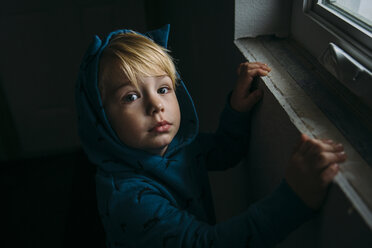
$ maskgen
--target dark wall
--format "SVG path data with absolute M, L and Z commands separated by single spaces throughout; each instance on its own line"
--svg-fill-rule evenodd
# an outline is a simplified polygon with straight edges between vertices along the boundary
M 169 46 L 173 56 L 176 60 L 176 64 L 196 104 L 199 116 L 202 131 L 212 131 L 217 125 L 219 112 L 222 108 L 226 98 L 227 93 L 232 89 L 236 79 L 236 69 L 238 64 L 244 60 L 233 43 L 234 31 L 234 5 L 233 1 L 214 1 L 210 0 L 200 1 L 189 1 L 181 0 L 177 1 L 165 0 L 160 1 L 148 1 L 146 6 L 148 15 L 147 23 L 149 28 L 153 28 L 167 23 L 171 23 L 171 36 L 169 42 Z
M 87 1 L 23 1 L 17 0 L 4 3 L 1 9 L 0 28 L 1 32 L 0 41 L 0 81 L 1 107 L 7 114 L 2 121 L 0 133 L 0 159 L 40 156 L 42 154 L 57 154 L 78 149 L 79 142 L 76 130 L 76 117 L 74 107 L 74 87 L 78 72 L 79 64 L 85 50 L 94 34 L 102 35 L 112 30 L 127 26 L 142 31 L 146 29 L 146 21 L 143 1 Z
M 4 190 L 2 202 L 5 206 L 4 226 L 7 230 L 1 237 L 1 242 L 11 241 L 12 247 L 102 247 L 104 238 L 95 205 L 94 176 L 95 168 L 87 160 L 80 147 L 76 129 L 76 120 L 74 106 L 74 86 L 81 57 L 93 34 L 103 34 L 118 28 L 130 28 L 142 32 L 170 22 L 171 30 L 169 46 L 178 68 L 194 99 L 200 116 L 201 130 L 210 131 L 216 128 L 219 113 L 225 102 L 226 95 L 235 82 L 235 69 L 242 58 L 233 44 L 233 1 L 172 1 L 168 0 L 158 1 L 81 0 L 77 1 L 17 1 L 3 2 L 0 11 L 0 108 L 1 112 L 0 137 L 0 187 Z
M 95 199 L 94 178 L 95 169 L 87 160 L 80 147 L 76 129 L 76 121 L 74 101 L 74 87 L 81 58 L 94 34 L 102 35 L 114 29 L 129 27 L 142 31 L 146 30 L 146 15 L 143 1 L 91 1 L 87 0 L 73 1 L 17 1 L 4 2 L 0 11 L 0 107 L 1 111 L 0 138 L 0 181 L 3 194 L 2 202 L 5 209 L 2 224 L 6 231 L 1 235 L 1 244 L 9 244 L 13 247 L 102 247 L 104 240 L 103 231 L 98 218 Z

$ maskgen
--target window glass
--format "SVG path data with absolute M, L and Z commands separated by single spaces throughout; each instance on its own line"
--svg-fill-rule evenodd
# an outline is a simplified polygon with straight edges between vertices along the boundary
M 360 25 L 367 29 L 368 31 L 372 31 L 372 0 L 321 0 L 323 4 L 335 10 L 347 18 Z

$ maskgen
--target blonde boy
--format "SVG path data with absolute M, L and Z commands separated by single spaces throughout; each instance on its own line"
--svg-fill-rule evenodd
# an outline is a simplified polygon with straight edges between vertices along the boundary
M 169 29 L 169 25 L 142 35 L 128 30 L 120 30 L 110 33 L 103 41 L 96 37 L 84 57 L 79 77 L 76 97 L 79 116 L 79 131 L 83 146 L 90 160 L 97 165 L 97 198 L 99 211 L 107 236 L 107 247 L 269 247 L 275 245 L 299 225 L 311 217 L 314 211 L 320 207 L 325 196 L 327 188 L 338 171 L 337 163 L 343 162 L 346 158 L 341 145 L 328 140 L 323 141 L 311 139 L 302 134 L 300 143 L 293 154 L 283 181 L 271 195 L 251 206 L 243 213 L 223 223 L 216 224 L 208 179 L 207 170 L 222 170 L 235 165 L 244 154 L 248 136 L 249 112 L 262 96 L 261 90 L 249 91 L 254 77 L 267 75 L 271 69 L 266 65 L 258 62 L 241 64 L 238 69 L 238 80 L 221 115 L 219 127 L 215 134 L 203 134 L 198 132 L 198 121 L 193 102 L 184 84 L 178 77 L 172 61 L 166 50 Z

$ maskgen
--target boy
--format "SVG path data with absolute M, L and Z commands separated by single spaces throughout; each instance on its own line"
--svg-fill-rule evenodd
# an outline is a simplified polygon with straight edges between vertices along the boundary
M 173 63 L 166 51 L 169 26 L 141 35 L 128 30 L 119 30 L 112 33 L 103 41 L 96 37 L 84 57 L 79 77 L 76 97 L 79 117 L 79 132 L 83 146 L 90 160 L 97 165 L 96 179 L 98 208 L 105 229 L 108 247 L 262 247 L 273 246 L 304 221 L 310 218 L 320 206 L 325 196 L 327 187 L 338 171 L 337 164 L 345 160 L 342 146 L 329 140 L 322 141 L 310 139 L 303 134 L 301 141 L 293 155 L 284 180 L 270 196 L 251 206 L 243 213 L 223 223 L 216 224 L 208 179 L 207 170 L 222 170 L 235 165 L 244 154 L 248 136 L 249 112 L 262 95 L 260 90 L 249 92 L 254 76 L 265 76 L 271 70 L 268 66 L 258 62 L 241 64 L 238 69 L 238 80 L 222 114 L 219 127 L 215 134 L 198 134 L 198 118 L 193 103 L 184 84 L 177 76 Z

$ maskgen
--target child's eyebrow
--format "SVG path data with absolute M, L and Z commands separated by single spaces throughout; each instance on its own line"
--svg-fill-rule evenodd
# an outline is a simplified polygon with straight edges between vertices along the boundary
M 160 80 L 159 83 L 163 83 L 167 77 L 170 79 L 168 75 L 164 74 L 166 75 L 163 75 L 155 76 Z
M 117 87 L 113 88 L 112 92 L 114 92 L 114 93 L 118 91 L 119 89 L 129 86 L 134 85 L 129 81 L 124 81 L 124 82 L 119 84 Z
M 107 90 L 108 95 L 114 96 L 119 90 L 125 87 L 127 87 L 133 85 L 130 81 L 124 81 L 122 82 L 117 82 L 116 84 L 109 86 L 109 88 Z
M 166 73 L 165 75 L 162 75 L 156 76 L 161 79 L 168 77 L 169 77 Z

